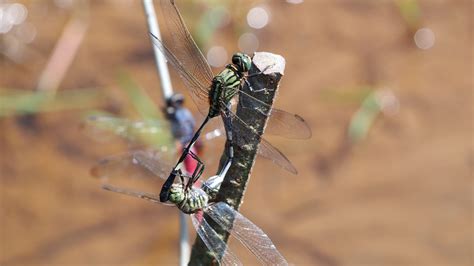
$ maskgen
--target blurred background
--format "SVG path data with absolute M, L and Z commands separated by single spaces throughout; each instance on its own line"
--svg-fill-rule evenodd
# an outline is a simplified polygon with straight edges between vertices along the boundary
M 472 1 L 416 0 L 371 0 L 191 1 L 176 1 L 186 23 L 216 73 L 228 62 L 235 51 L 268 51 L 285 56 L 287 64 L 275 106 L 302 115 L 312 127 L 313 138 L 303 141 L 269 138 L 272 143 L 286 154 L 299 170 L 299 175 L 293 176 L 260 159 L 256 163 L 241 212 L 266 232 L 290 263 L 312 265 L 473 265 L 472 188 L 473 145 L 472 136 L 472 86 L 473 40 Z M 126 119 L 139 119 L 152 116 L 163 120 L 160 110 L 164 106 L 141 0 L 90 0 L 16 1 L 5 0 L 0 6 L 0 265 L 176 265 L 178 261 L 178 210 L 103 191 L 88 171 L 100 158 L 129 150 L 132 144 L 116 135 L 90 132 L 83 119 L 92 113 L 105 113 Z M 216 171 L 216 163 L 222 151 L 222 142 L 205 142 L 204 154 L 210 174 Z M 177 74 L 171 69 L 174 88 L 189 97 Z M 256 264 L 254 258 L 244 252 L 241 256 L 246 264 Z M 154 145 L 167 146 L 164 132 Z M 198 114 L 190 99 L 185 105 Z M 242 252 L 232 241 L 231 246 Z

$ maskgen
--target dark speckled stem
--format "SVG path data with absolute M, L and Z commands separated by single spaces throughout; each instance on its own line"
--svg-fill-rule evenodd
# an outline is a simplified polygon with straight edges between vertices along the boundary
M 246 144 L 234 147 L 234 157 L 233 162 L 226 176 L 216 197 L 217 201 L 223 201 L 238 210 L 242 202 L 243 198 L 257 154 L 257 150 L 260 143 L 260 137 L 251 137 L 247 135 L 244 140 Z M 275 98 L 284 67 L 284 60 L 279 56 L 269 53 L 258 53 L 255 57 L 251 68 L 249 74 L 257 73 L 266 69 L 266 66 L 272 66 L 271 69 L 282 70 L 277 72 L 252 76 L 248 80 L 254 91 L 258 91 L 264 88 L 268 88 L 267 93 L 262 91 L 258 92 L 251 92 L 248 86 L 244 86 L 243 91 L 264 102 L 271 106 Z M 238 104 L 236 113 L 243 121 L 260 133 L 261 136 L 266 125 L 268 116 L 263 114 L 270 110 L 263 110 L 257 111 L 253 108 L 244 107 Z M 208 251 L 205 245 L 199 237 L 197 237 L 192 249 L 189 265 L 218 265 L 217 261 Z M 228 233 L 215 224 L 211 219 L 207 219 L 210 224 L 226 243 L 229 237 Z M 234 122 L 233 127 L 236 132 L 233 139 L 238 143 L 242 143 L 242 138 L 239 142 L 238 138 L 245 137 L 239 132 L 243 132 L 241 125 Z M 224 151 L 221 157 L 219 170 L 227 160 L 227 152 Z M 239 101 L 243 101 L 246 106 L 250 105 L 247 98 L 240 96 Z M 270 71 L 269 67 L 265 72 Z

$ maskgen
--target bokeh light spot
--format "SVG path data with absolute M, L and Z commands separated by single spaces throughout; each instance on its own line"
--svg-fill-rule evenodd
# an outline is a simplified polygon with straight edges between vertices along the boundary
M 380 89 L 375 92 L 375 98 L 382 112 L 387 115 L 394 115 L 398 114 L 400 107 L 400 103 L 398 99 L 395 95 L 393 91 L 387 88 L 382 88 L 384 89 Z
M 73 5 L 73 0 L 55 0 L 54 2 L 57 7 L 64 9 L 70 9 Z
M 260 29 L 264 27 L 268 24 L 269 20 L 269 15 L 268 11 L 261 7 L 254 7 L 248 12 L 247 17 L 247 21 L 249 26 L 256 29 Z
M 294 4 L 300 4 L 304 2 L 304 0 L 286 0 L 287 3 Z
M 220 46 L 214 46 L 209 49 L 207 53 L 207 59 L 210 65 L 214 67 L 221 67 L 225 65 L 227 61 L 228 54 L 225 48 Z
M 427 28 L 421 28 L 415 33 L 414 38 L 415 43 L 418 48 L 425 50 L 429 49 L 433 47 L 435 42 L 435 37 L 434 33 L 431 29 Z
M 17 3 L 13 3 L 15 4 L 11 4 L 6 8 L 4 16 L 5 16 L 8 22 L 14 25 L 18 25 L 24 22 L 27 16 L 28 12 L 25 6 L 21 4 Z
M 256 35 L 248 32 L 243 34 L 239 37 L 238 44 L 239 50 L 245 53 L 250 54 L 254 52 L 258 49 L 259 45 L 259 41 Z

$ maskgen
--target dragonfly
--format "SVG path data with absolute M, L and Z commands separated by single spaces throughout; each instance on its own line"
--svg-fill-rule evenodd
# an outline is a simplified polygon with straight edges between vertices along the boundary
M 206 246 L 220 264 L 227 265 L 243 265 L 237 257 L 209 224 L 210 219 L 237 240 L 250 251 L 265 265 L 289 265 L 265 232 L 240 213 L 224 202 L 213 202 L 214 196 L 230 166 L 229 161 L 219 175 L 211 177 L 199 186 L 194 185 L 198 183 L 189 184 L 189 182 L 196 182 L 196 179 L 181 173 L 178 175 L 180 182 L 172 185 L 170 189 L 170 198 L 164 204 L 156 194 L 119 187 L 111 184 L 107 180 L 102 187 L 106 190 L 123 194 L 156 203 L 175 206 L 183 212 L 190 215 L 195 230 Z M 119 173 L 123 173 L 124 168 L 145 169 L 150 173 L 152 178 L 165 180 L 167 175 L 173 166 L 166 161 L 162 152 L 140 150 L 135 152 L 112 156 L 104 159 L 94 166 L 91 171 L 95 177 L 105 180 L 112 178 Z M 135 171 L 135 176 L 144 177 L 151 177 L 140 172 Z
M 252 60 L 249 55 L 242 53 L 235 53 L 232 57 L 232 63 L 227 65 L 218 75 L 214 76 L 208 63 L 194 41 L 183 20 L 174 0 L 161 0 L 161 13 L 171 35 L 167 45 L 154 35 L 150 33 L 154 45 L 158 47 L 168 61 L 176 70 L 189 91 L 200 112 L 206 116 L 204 120 L 185 149 L 168 177 L 161 190 L 160 197 L 162 201 L 168 200 L 170 189 L 184 160 L 209 120 L 220 115 L 223 121 L 229 145 L 227 149 L 227 161 L 232 161 L 233 155 L 233 145 L 244 146 L 247 142 L 244 137 L 236 138 L 237 144 L 233 140 L 233 122 L 238 123 L 241 129 L 238 136 L 245 136 L 251 139 L 261 139 L 260 145 L 261 153 L 266 154 L 275 164 L 296 175 L 297 170 L 285 155 L 263 138 L 231 110 L 232 100 L 239 94 L 239 103 L 245 106 L 243 102 L 244 97 L 248 108 L 255 108 L 255 110 L 269 110 L 269 121 L 275 121 L 267 126 L 267 132 L 285 137 L 302 139 L 311 137 L 311 131 L 307 123 L 298 115 L 274 108 L 240 89 L 245 83 L 253 93 L 261 92 L 263 90 L 254 90 L 250 85 L 247 79 L 262 73 L 247 74 L 251 66 Z

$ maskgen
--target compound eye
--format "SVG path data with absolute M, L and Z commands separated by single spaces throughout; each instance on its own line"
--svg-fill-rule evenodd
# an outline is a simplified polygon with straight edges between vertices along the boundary
M 241 58 L 237 56 L 234 56 L 232 60 L 233 64 L 240 66 L 241 64 Z

